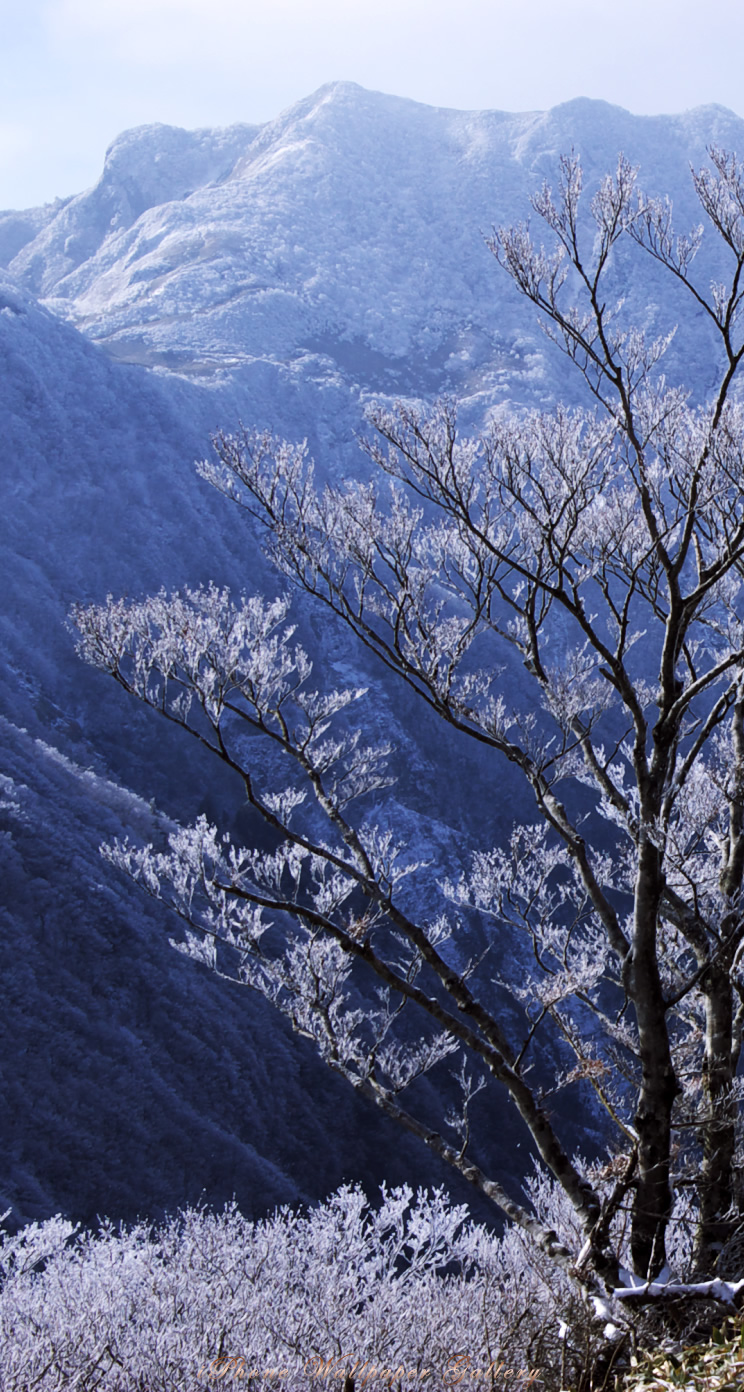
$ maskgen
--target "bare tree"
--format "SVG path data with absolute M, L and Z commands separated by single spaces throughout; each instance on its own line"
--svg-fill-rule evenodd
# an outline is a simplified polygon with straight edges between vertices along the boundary
M 582 173 L 576 157 L 562 160 L 558 192 L 545 188 L 532 202 L 553 243 L 546 251 L 523 226 L 496 231 L 490 246 L 596 398 L 591 409 L 497 415 L 478 437 L 460 438 L 453 404 L 373 410 L 371 453 L 381 484 L 316 485 L 303 448 L 248 430 L 216 438 L 217 459 L 202 474 L 266 526 L 270 553 L 287 577 L 328 605 L 395 678 L 485 756 L 507 761 L 535 798 L 535 825 L 516 827 L 509 845 L 476 849 L 468 873 L 451 875 L 440 916 L 420 916 L 412 887 L 423 873 L 384 823 L 389 748 L 366 745 L 352 714 L 362 691 L 316 691 L 308 658 L 287 623 L 288 601 L 232 600 L 217 588 L 76 610 L 82 655 L 210 748 L 236 774 L 277 841 L 269 852 L 238 847 L 203 821 L 172 836 L 168 851 L 115 847 L 108 855 L 187 920 L 187 950 L 267 995 L 349 1081 L 465 1176 L 578 1280 L 623 1285 L 623 1261 L 646 1281 L 660 1275 L 675 1194 L 695 1193 L 697 1277 L 715 1278 L 721 1251 L 739 1224 L 737 1072 L 744 1016 L 744 625 L 744 415 L 733 390 L 744 347 L 739 315 L 744 293 L 744 171 L 732 156 L 712 149 L 710 168 L 692 176 L 703 211 L 731 262 L 729 281 L 702 289 L 691 273 L 703 230 L 676 236 L 669 203 L 644 196 L 623 157 L 580 216 Z M 658 368 L 670 338 L 650 340 L 608 298 L 608 276 L 619 241 L 661 266 L 720 337 L 720 383 L 706 404 L 693 404 L 688 387 L 669 387 Z M 484 1082 L 504 1090 L 529 1129 L 537 1152 L 574 1207 L 583 1241 L 575 1251 L 474 1163 L 469 1150 L 473 1095 Z M 547 1032 L 574 1056 L 561 1085 L 591 1090 L 607 1118 L 611 1160 L 591 1170 L 571 1158 L 530 1066 L 536 1039 Z M 463 962 L 460 919 L 467 914 L 526 935 L 531 963 L 510 986 L 524 1027 L 495 1007 L 488 963 Z M 455 1050 L 461 1051 L 462 1109 L 449 1142 L 417 1112 L 415 1079 Z M 374 1009 L 351 993 L 350 976 L 365 968 L 381 987 Z M 254 735 L 275 750 L 285 774 L 272 785 Z M 417 1012 L 424 1032 L 415 1048 L 398 1021 Z M 622 1250 L 627 1215 L 631 1258 Z

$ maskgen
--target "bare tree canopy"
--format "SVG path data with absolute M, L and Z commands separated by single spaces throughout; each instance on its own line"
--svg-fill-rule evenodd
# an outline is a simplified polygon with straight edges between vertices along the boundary
M 594 1289 L 656 1279 L 665 1269 L 667 1228 L 677 1195 L 695 1195 L 697 1294 L 709 1294 L 741 1216 L 737 1075 L 744 1017 L 744 590 L 744 414 L 735 390 L 744 348 L 744 171 L 734 157 L 713 148 L 709 168 L 692 175 L 706 225 L 729 260 L 728 280 L 705 287 L 694 278 L 703 227 L 677 235 L 669 202 L 644 196 L 623 157 L 581 213 L 582 173 L 578 158 L 563 158 L 557 192 L 545 187 L 533 200 L 547 248 L 524 226 L 496 230 L 490 248 L 588 385 L 592 407 L 539 414 L 498 412 L 478 436 L 461 437 L 453 403 L 373 409 L 375 482 L 317 485 L 303 447 L 247 430 L 219 436 L 203 476 L 262 523 L 273 559 L 291 581 L 323 602 L 427 707 L 494 762 L 506 760 L 534 797 L 534 824 L 516 827 L 508 845 L 474 847 L 470 869 L 445 883 L 440 914 L 422 917 L 412 887 L 425 872 L 379 815 L 391 779 L 389 746 L 364 740 L 361 689 L 326 690 L 290 624 L 288 600 L 233 599 L 217 587 L 75 610 L 82 655 L 202 742 L 235 772 L 275 838 L 269 851 L 240 847 L 205 821 L 173 833 L 168 850 L 110 847 L 108 856 L 185 919 L 187 951 L 265 994 L 349 1081 L 458 1170 L 576 1279 Z M 610 294 L 612 260 L 620 243 L 666 272 L 679 290 L 681 313 L 706 314 L 719 340 L 718 384 L 706 403 L 692 401 L 694 383 L 668 384 L 660 367 L 670 337 L 649 338 Z M 537 1153 L 573 1206 L 583 1239 L 575 1251 L 470 1159 L 472 1099 L 485 1086 L 507 1095 L 530 1131 Z M 592 1168 L 572 1159 L 530 1067 L 540 1037 L 560 1040 L 574 1061 L 562 1084 L 593 1093 L 606 1119 L 610 1158 Z M 495 935 L 518 931 L 532 948 L 506 1016 L 495 1006 L 489 964 L 463 960 L 461 924 L 473 914 Z M 417 1112 L 415 1080 L 457 1050 L 462 1105 L 447 1140 Z M 277 752 L 281 778 L 272 786 L 254 759 L 257 735 Z M 352 987 L 363 970 L 380 986 L 373 1008 Z M 503 676 L 515 656 L 526 681 L 516 685 Z M 412 1045 L 411 1016 L 419 1017 L 420 1041 Z

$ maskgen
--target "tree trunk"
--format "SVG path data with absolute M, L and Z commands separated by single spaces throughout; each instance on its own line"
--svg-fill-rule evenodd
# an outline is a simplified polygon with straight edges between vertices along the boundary
M 665 1263 L 665 1233 L 672 1206 L 670 1179 L 672 1106 L 679 1089 L 672 1062 L 663 993 L 659 973 L 656 938 L 662 881 L 659 851 L 647 834 L 640 845 L 635 900 L 633 958 L 630 976 L 630 993 L 635 1006 L 642 1068 L 642 1081 L 635 1122 L 638 1139 L 638 1169 L 631 1227 L 631 1253 L 636 1274 L 647 1280 L 656 1276 Z
M 705 997 L 706 1023 L 706 1039 L 702 1078 L 704 1097 L 703 1153 L 699 1190 L 700 1216 L 695 1247 L 695 1269 L 700 1276 L 713 1274 L 717 1257 L 736 1224 L 734 1213 L 733 1167 L 736 1140 L 735 1133 L 736 1110 L 732 1090 L 734 1074 L 733 1046 L 733 1002 L 727 964 L 718 963 L 707 972 L 702 984 Z

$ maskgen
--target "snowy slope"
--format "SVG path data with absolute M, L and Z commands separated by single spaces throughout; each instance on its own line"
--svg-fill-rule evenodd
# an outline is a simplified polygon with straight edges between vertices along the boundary
M 258 358 L 306 374 L 319 353 L 367 389 L 413 392 L 449 389 L 485 393 L 487 399 L 552 396 L 561 385 L 544 357 L 544 341 L 485 247 L 483 237 L 494 223 L 526 217 L 530 192 L 555 174 L 559 154 L 574 147 L 581 152 L 589 183 L 614 166 L 620 149 L 639 165 L 647 188 L 671 193 L 683 224 L 698 220 L 689 178 L 689 161 L 701 162 L 711 141 L 744 149 L 744 123 L 723 108 L 705 107 L 681 117 L 639 118 L 603 103 L 580 100 L 536 114 L 468 113 L 431 108 L 339 83 L 323 89 L 256 132 L 247 126 L 197 137 L 200 163 L 177 146 L 186 133 L 155 126 L 128 133 L 111 147 L 100 184 L 63 206 L 9 262 L 11 272 L 52 307 L 118 356 L 202 375 L 234 371 Z M 630 278 L 631 305 L 647 309 Z

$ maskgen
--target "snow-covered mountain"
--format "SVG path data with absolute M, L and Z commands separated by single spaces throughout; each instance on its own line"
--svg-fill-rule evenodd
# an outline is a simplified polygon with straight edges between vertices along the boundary
M 62 1206 L 72 1213 L 155 1211 L 201 1190 L 218 1199 L 233 1191 L 254 1211 L 281 1197 L 324 1192 L 343 1176 L 373 1176 L 385 1132 L 333 1092 L 319 1065 L 254 1003 L 228 995 L 166 948 L 166 922 L 107 876 L 94 851 L 99 834 L 145 831 L 146 812 L 125 789 L 182 818 L 224 806 L 240 821 L 239 797 L 212 767 L 75 657 L 64 617 L 71 602 L 213 579 L 233 587 L 281 589 L 244 522 L 195 475 L 193 460 L 207 451 L 210 430 L 242 420 L 308 439 L 323 469 L 349 474 L 366 467 L 354 439 L 370 396 L 458 394 L 473 422 L 499 402 L 537 403 L 575 396 L 577 388 L 484 244 L 491 225 L 527 217 L 529 192 L 556 174 L 557 156 L 573 147 L 581 153 L 589 185 L 627 153 L 650 190 L 671 193 L 682 228 L 699 221 L 688 173 L 712 142 L 744 151 L 744 123 L 723 108 L 707 107 L 679 117 L 637 118 L 606 104 L 581 100 L 530 115 L 444 111 L 334 83 L 264 126 L 189 133 L 158 125 L 128 132 L 112 145 L 96 188 L 41 209 L 0 214 L 1 608 L 0 712 L 6 721 L 2 821 L 6 888 L 3 924 L 18 969 L 6 978 L 6 1120 L 0 1191 L 24 1218 Z M 495 825 L 513 815 L 514 793 L 453 746 L 413 741 L 414 717 L 391 693 L 379 697 L 402 748 L 401 806 L 417 794 L 425 802 L 442 759 L 452 793 L 446 818 L 424 828 L 439 847 L 457 845 L 473 808 L 487 801 Z M 616 269 L 617 286 L 641 321 L 667 328 L 680 308 L 652 276 L 641 283 L 621 254 Z M 705 393 L 707 328 L 700 319 L 671 346 L 667 368 Z M 326 661 L 349 664 L 345 640 L 323 628 Z M 512 1169 L 514 1132 L 494 1141 L 494 1167 Z M 166 1089 L 168 1123 L 153 1141 L 147 1119 Z M 295 1121 L 290 1132 L 269 1115 L 279 1093 Z M 327 1132 L 341 1107 L 346 1144 Z M 398 1164 L 415 1166 L 413 1147 L 399 1143 Z
M 559 154 L 575 147 L 582 155 L 588 184 L 613 167 L 620 149 L 639 167 L 645 187 L 672 194 L 682 225 L 699 220 L 689 178 L 689 162 L 701 162 L 710 143 L 743 148 L 744 123 L 724 108 L 705 107 L 680 117 L 639 118 L 601 102 L 576 100 L 544 113 L 461 112 L 431 108 L 339 83 L 325 88 L 263 127 L 188 134 L 162 126 L 143 127 L 116 140 L 97 186 L 60 206 L 0 220 L 0 259 L 7 239 L 6 265 L 22 284 L 116 356 L 205 378 L 230 374 L 256 389 L 242 370 L 267 361 L 294 378 L 330 377 L 334 369 L 365 388 L 381 391 L 479 390 L 494 398 L 551 393 L 556 385 L 533 322 L 500 275 L 482 239 L 495 222 L 519 220 L 529 214 L 528 195 L 546 178 L 555 179 Z

